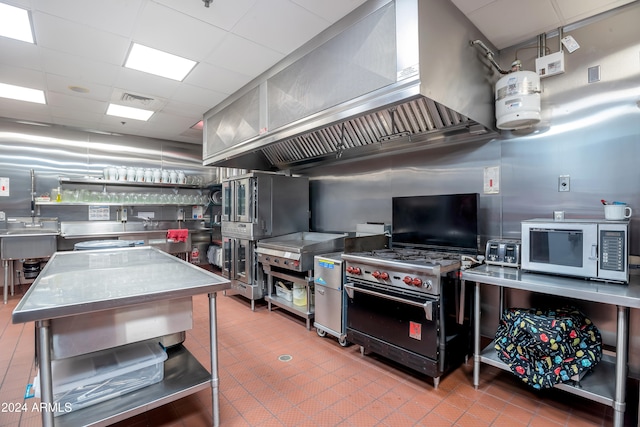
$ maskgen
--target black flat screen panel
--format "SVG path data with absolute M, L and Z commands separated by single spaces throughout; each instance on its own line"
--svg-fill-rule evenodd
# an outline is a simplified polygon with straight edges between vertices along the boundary
M 475 193 L 462 194 L 397 197 L 392 198 L 392 241 L 394 245 L 434 246 L 448 248 L 468 249 L 474 251 L 478 251 L 478 216 L 479 194 Z

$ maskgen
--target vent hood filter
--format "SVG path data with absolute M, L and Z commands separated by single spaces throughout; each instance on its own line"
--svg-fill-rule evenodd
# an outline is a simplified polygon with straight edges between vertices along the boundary
M 497 123 L 496 125 L 499 129 L 510 130 L 520 129 L 533 126 L 541 121 L 540 108 L 540 78 L 534 71 L 516 71 L 502 77 L 496 84 L 495 96 L 496 100 L 495 102 Z

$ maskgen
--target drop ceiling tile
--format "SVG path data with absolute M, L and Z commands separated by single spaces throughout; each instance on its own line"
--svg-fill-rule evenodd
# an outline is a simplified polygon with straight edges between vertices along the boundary
M 204 89 L 200 87 L 184 84 L 173 96 L 170 101 L 171 102 L 183 103 L 188 104 L 202 108 L 204 107 L 204 111 L 208 110 L 212 106 L 217 104 L 229 96 L 226 94 L 212 90 Z
M 41 69 L 42 63 L 40 55 L 40 48 L 36 45 L 4 37 L 0 37 L 0 50 L 2 57 L 2 62 L 8 64 L 13 64 L 22 68 L 27 68 L 37 70 Z
M 229 70 L 235 71 L 248 76 L 255 76 L 259 75 L 285 57 L 284 55 L 267 47 L 230 33 L 225 38 L 221 44 L 215 49 L 211 53 L 204 61 L 210 64 L 217 65 Z
M 118 74 L 123 70 L 121 66 L 110 64 L 89 59 L 79 56 L 56 51 L 50 49 L 42 48 L 42 62 L 47 73 L 66 77 L 70 84 L 82 86 L 82 83 L 95 85 L 99 83 L 102 86 L 107 85 L 111 85 L 116 81 Z
M 134 29 L 141 5 L 145 2 L 142 0 L 110 0 L 104 1 L 86 0 L 82 1 L 74 0 L 57 0 L 53 1 L 38 1 L 33 3 L 33 9 L 70 21 L 86 25 L 90 27 L 111 33 L 129 37 Z
M 133 38 L 135 42 L 196 61 L 200 61 L 207 56 L 214 47 L 218 45 L 227 32 L 217 27 L 209 25 L 202 21 L 181 13 L 177 13 L 168 7 L 152 2 L 148 2 L 143 9 L 136 29 Z
M 553 2 L 563 19 L 563 25 L 567 25 L 612 9 L 632 2 L 636 0 L 553 0 Z
M 218 27 L 226 31 L 230 31 L 242 17 L 253 8 L 257 0 L 214 0 L 207 9 L 202 1 L 168 0 L 155 0 L 155 2 L 182 13 L 202 21 Z
M 52 110 L 56 108 L 61 109 L 67 108 L 69 110 L 79 112 L 85 112 L 91 114 L 105 114 L 107 108 L 108 102 L 88 98 L 80 96 L 75 96 L 53 91 L 49 91 L 48 94 L 48 103 L 52 108 Z
M 0 80 L 2 83 L 21 86 L 34 89 L 45 90 L 46 86 L 45 76 L 44 73 L 38 70 L 23 68 L 19 66 L 10 65 L 5 63 L 0 63 Z M 6 98 L 0 98 L 1 100 Z
M 65 76 L 49 74 L 45 75 L 47 91 L 53 91 L 71 96 L 79 96 L 83 98 L 106 102 L 110 97 L 112 90 L 113 90 L 111 86 L 105 86 L 90 82 L 85 82 L 75 79 L 71 79 Z M 69 86 L 76 86 L 84 88 L 89 91 L 86 93 L 76 92 L 70 89 Z
M 450 0 L 454 5 L 466 15 L 495 1 L 496 0 Z
M 0 98 L 0 109 L 3 117 L 15 117 L 19 118 L 24 116 L 25 120 L 42 121 L 50 118 L 49 109 L 47 105 L 15 100 L 4 98 Z
M 217 66 L 204 63 L 200 63 L 187 77 L 184 82 L 190 85 L 201 87 L 222 93 L 231 94 L 249 82 L 253 78 L 249 75 L 246 75 Z
M 500 49 L 533 39 L 539 34 L 557 28 L 560 24 L 560 19 L 552 5 L 550 0 L 497 0 L 469 14 L 469 18 L 483 34 L 487 35 L 491 42 Z M 506 16 L 511 18 L 497 18 Z
M 119 65 L 123 63 L 130 44 L 127 38 L 91 28 L 87 26 L 35 11 L 33 15 L 36 36 L 39 45 L 54 50 L 64 52 L 74 55 L 107 63 Z
M 84 127 L 95 128 L 98 126 L 105 111 L 99 112 L 88 111 L 80 108 L 70 108 L 69 106 L 61 105 L 51 106 L 51 113 L 53 118 L 59 120 L 57 123 L 64 121 L 68 124 L 72 122 L 76 125 L 83 122 L 85 123 Z
M 284 54 L 291 52 L 305 43 L 328 26 L 328 22 L 303 8 L 287 0 L 271 0 L 258 2 L 254 8 L 243 17 L 233 29 L 233 33 Z
M 366 0 L 325 0 L 321 1 L 313 0 L 291 0 L 295 3 L 324 19 L 330 23 L 334 23 L 347 14 L 366 2 Z
M 114 86 L 126 90 L 144 94 L 149 97 L 155 97 L 170 98 L 180 86 L 180 82 L 173 80 L 135 70 L 123 68 L 119 74 Z

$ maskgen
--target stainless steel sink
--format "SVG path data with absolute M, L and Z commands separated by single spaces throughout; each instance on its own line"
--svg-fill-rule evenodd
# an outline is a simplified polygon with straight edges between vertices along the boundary
M 0 237 L 7 236 L 15 236 L 17 237 L 22 235 L 26 236 L 37 235 L 56 235 L 60 233 L 56 230 L 46 229 L 37 229 L 29 228 L 27 229 L 20 229 L 0 230 Z
M 14 218 L 2 223 L 7 227 L 0 230 L 0 257 L 3 261 L 4 275 L 4 303 L 7 303 L 8 286 L 11 285 L 13 295 L 13 260 L 45 258 L 52 256 L 57 250 L 58 223 L 57 218 L 20 218 L 18 219 Z

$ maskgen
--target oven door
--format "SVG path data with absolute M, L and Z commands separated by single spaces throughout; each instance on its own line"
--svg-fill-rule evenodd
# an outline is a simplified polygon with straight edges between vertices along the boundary
M 253 247 L 253 241 L 245 239 L 228 237 L 223 237 L 222 241 L 223 249 L 223 262 L 222 275 L 226 278 L 236 281 L 242 282 L 246 284 L 251 284 L 253 277 L 252 269 Z
M 233 208 L 233 181 L 226 181 L 222 183 L 222 198 L 221 221 L 234 221 Z
M 349 341 L 349 331 L 365 335 L 428 358 L 438 360 L 438 350 L 439 338 L 438 334 L 439 300 L 435 299 L 415 297 L 395 293 L 389 290 L 382 290 L 359 283 L 349 283 L 344 286 L 348 297 L 347 306 L 347 334 Z
M 234 198 L 235 200 L 235 217 L 234 221 L 250 223 L 255 219 L 253 214 L 255 178 L 242 178 L 244 179 L 235 180 L 234 190 L 235 194 Z

